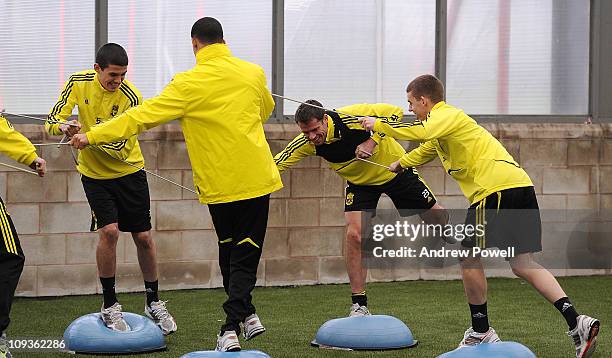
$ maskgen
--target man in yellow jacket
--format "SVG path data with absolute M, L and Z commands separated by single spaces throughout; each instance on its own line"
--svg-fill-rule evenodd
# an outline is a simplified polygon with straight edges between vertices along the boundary
M 137 256 L 143 276 L 146 298 L 144 311 L 159 327 L 165 335 L 177 330 L 176 322 L 166 307 L 166 302 L 158 298 L 158 280 L 156 246 L 151 234 L 150 200 L 146 172 L 138 170 L 146 165 L 136 135 L 107 144 L 88 148 L 79 152 L 77 166 L 86 196 L 92 211 L 92 231 L 98 230 L 99 239 L 96 251 L 96 260 L 103 293 L 102 318 L 106 326 L 117 331 L 128 331 L 129 327 L 122 314 L 122 308 L 115 294 L 116 250 L 120 232 L 130 232 L 137 249 Z M 105 122 L 142 102 L 140 92 L 132 83 L 125 79 L 128 63 L 127 52 L 119 44 L 109 43 L 104 45 L 97 51 L 94 69 L 80 72 L 71 75 L 48 117 L 51 121 L 45 125 L 49 134 L 71 136 L 81 129 L 87 131 L 97 124 Z M 54 123 L 67 121 L 76 105 L 78 109 L 78 121 L 71 121 L 71 125 Z
M 13 298 L 23 267 L 25 259 L 15 227 L 4 203 L 0 197 L 0 298 L 0 358 L 11 357 L 7 343 L 5 331 L 8 327 L 10 322 L 9 316 Z M 29 140 L 13 129 L 12 125 L 5 118 L 0 115 L 0 152 L 17 161 L 32 168 L 41 178 L 46 172 L 46 164 L 45 160 L 37 156 L 35 149 Z
M 176 75 L 160 94 L 127 111 L 113 120 L 95 127 L 85 134 L 76 134 L 70 142 L 81 150 L 88 145 L 99 145 L 129 138 L 148 129 L 176 119 L 180 121 L 193 171 L 194 183 L 200 202 L 208 205 L 219 241 L 219 263 L 228 300 L 222 305 L 227 317 L 217 338 L 217 351 L 240 351 L 239 339 L 240 323 L 244 324 L 244 338 L 251 339 L 265 330 L 256 313 L 251 298 L 267 225 L 270 193 L 282 188 L 282 183 L 264 134 L 263 125 L 274 109 L 274 102 L 266 84 L 266 78 L 262 67 L 234 57 L 225 43 L 221 25 L 215 18 L 205 17 L 195 22 L 191 31 L 192 45 L 197 65 L 190 70 Z
M 422 75 L 413 80 L 407 87 L 407 99 L 417 119 L 411 123 L 371 118 L 362 119 L 362 127 L 400 139 L 422 142 L 420 146 L 391 165 L 391 171 L 399 172 L 406 168 L 422 165 L 439 156 L 445 169 L 458 183 L 462 191 L 471 203 L 465 223 L 482 226 L 484 233 L 461 241 L 464 248 L 510 247 L 515 249 L 515 256 L 508 259 L 514 273 L 531 284 L 537 291 L 559 310 L 569 326 L 568 334 L 574 340 L 577 358 L 588 357 L 594 350 L 600 323 L 597 319 L 578 313 L 553 275 L 533 259 L 533 253 L 541 251 L 541 224 L 538 205 L 533 185 L 529 177 L 498 140 L 461 110 L 444 102 L 444 86 L 438 79 L 430 75 Z M 489 326 L 487 310 L 487 285 L 483 267 L 477 254 L 461 261 L 463 282 L 471 313 L 472 325 L 465 333 L 459 347 L 500 341 L 495 330 Z
M 366 291 L 367 268 L 362 265 L 362 218 L 375 212 L 380 198 L 383 193 L 389 196 L 402 216 L 419 214 L 425 223 L 445 225 L 447 221 L 447 213 L 436 201 L 434 194 L 414 168 L 398 174 L 390 172 L 383 167 L 399 159 L 406 151 L 394 138 L 377 133 L 372 136 L 361 127 L 357 118 L 367 116 L 398 119 L 403 117 L 403 108 L 384 103 L 351 105 L 332 111 L 324 110 L 321 103 L 315 100 L 309 100 L 299 106 L 295 115 L 295 120 L 302 132 L 286 146 L 286 148 L 275 156 L 275 162 L 281 173 L 305 157 L 316 156 L 323 158 L 334 171 L 348 182 L 345 195 L 346 248 L 345 261 L 352 292 L 349 316 L 370 315 Z M 359 158 L 380 164 L 379 166 L 359 160 Z

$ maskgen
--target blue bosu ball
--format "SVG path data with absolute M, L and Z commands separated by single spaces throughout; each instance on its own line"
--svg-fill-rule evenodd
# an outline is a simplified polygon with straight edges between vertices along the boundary
M 385 315 L 371 315 L 367 316 L 362 316 L 333 319 L 325 323 L 320 327 L 312 344 L 321 348 L 335 348 L 357 350 L 383 350 L 409 348 L 417 345 L 418 341 L 414 340 L 411 330 L 404 323 L 397 318 Z
M 113 353 L 117 354 L 126 353 L 133 353 L 154 351 L 166 349 L 166 345 L 164 337 L 158 326 L 150 319 L 133 313 L 124 312 L 123 317 L 132 330 L 125 332 L 119 332 L 111 330 L 104 325 L 99 313 L 94 313 L 83 316 L 73 321 L 67 328 L 64 333 L 64 340 L 67 350 L 79 353 Z
M 480 358 L 478 357 L 487 358 L 536 358 L 536 355 L 525 346 L 519 343 L 507 341 L 509 342 L 486 343 L 454 350 L 438 356 L 438 358 Z
M 270 356 L 265 353 L 255 350 L 245 350 L 247 351 L 231 352 L 227 352 L 205 351 L 200 351 L 188 353 L 179 358 L 270 358 Z

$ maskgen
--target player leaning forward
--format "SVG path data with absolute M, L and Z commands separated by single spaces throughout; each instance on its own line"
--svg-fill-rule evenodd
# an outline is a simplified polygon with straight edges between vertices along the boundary
M 411 111 L 415 112 L 416 120 L 412 123 L 366 118 L 361 121 L 364 128 L 405 140 L 420 141 L 421 145 L 391 165 L 391 170 L 398 172 L 406 168 L 422 165 L 439 156 L 445 169 L 457 182 L 471 204 L 465 223 L 485 225 L 485 235 L 461 241 L 463 247 L 515 247 L 515 257 L 509 259 L 509 264 L 516 275 L 527 281 L 544 297 L 557 308 L 564 317 L 569 327 L 568 335 L 574 339 L 577 358 L 588 357 L 594 351 L 600 323 L 597 319 L 584 315 L 579 315 L 554 276 L 546 269 L 534 261 L 532 253 L 541 251 L 541 225 L 537 201 L 533 185 L 528 175 L 496 139 L 461 110 L 444 103 L 444 85 L 435 76 L 425 75 L 416 78 L 407 86 L 407 96 Z M 465 333 L 459 347 L 499 341 L 497 334 L 489 325 L 487 313 L 487 285 L 483 267 L 478 256 L 461 260 L 463 282 L 471 313 L 472 325 Z
M 370 116 L 380 118 L 402 118 L 404 109 L 387 103 L 365 104 L 357 104 L 339 108 L 337 112 L 324 110 L 321 103 L 315 100 L 309 100 L 299 106 L 294 119 L 302 132 L 275 156 L 275 161 L 281 173 L 308 156 L 318 156 L 324 159 L 337 174 L 347 181 L 346 196 L 344 213 L 346 225 L 346 249 L 345 262 L 352 292 L 349 316 L 370 315 L 366 290 L 367 267 L 362 263 L 362 226 L 367 227 L 367 223 L 375 212 L 382 193 L 387 194 L 402 216 L 420 215 L 425 223 L 443 225 L 447 223 L 447 213 L 436 201 L 434 195 L 414 168 L 398 174 L 392 173 L 383 167 L 357 160 L 368 158 L 369 162 L 387 164 L 395 161 L 405 154 L 403 147 L 393 138 L 376 133 L 371 135 L 360 126 L 358 117 Z
M 117 331 L 128 331 L 129 327 L 122 314 L 122 310 L 115 293 L 116 249 L 120 232 L 130 232 L 136 246 L 139 264 L 143 275 L 146 294 L 145 314 L 154 320 L 165 335 L 177 330 L 177 324 L 166 308 L 166 303 L 158 298 L 158 279 L 155 243 L 151 235 L 150 199 L 146 173 L 137 168 L 144 168 L 144 160 L 136 135 L 123 140 L 83 150 L 79 152 L 77 169 L 81 175 L 83 187 L 92 211 L 92 231 L 98 230 L 99 238 L 96 253 L 96 261 L 104 298 L 101 314 L 106 326 Z M 49 123 L 45 125 L 50 134 L 71 136 L 78 132 L 80 125 L 85 132 L 95 125 L 107 121 L 142 102 L 141 94 L 132 83 L 124 79 L 127 71 L 128 61 L 127 53 L 120 45 L 109 43 L 104 45 L 97 51 L 94 69 L 72 74 L 47 118 L 53 121 L 66 121 L 71 115 L 74 107 L 78 106 L 78 121 L 70 121 L 76 126 Z

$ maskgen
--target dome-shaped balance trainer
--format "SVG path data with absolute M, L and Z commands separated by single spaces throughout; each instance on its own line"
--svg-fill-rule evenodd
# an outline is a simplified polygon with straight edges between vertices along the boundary
M 231 352 L 202 351 L 187 353 L 179 358 L 270 358 L 270 356 L 260 351 L 254 350 L 245 350 L 247 351 Z
M 350 350 L 383 350 L 409 348 L 416 346 L 418 342 L 414 339 L 411 331 L 404 323 L 397 318 L 385 315 L 372 315 L 368 316 L 361 316 L 333 319 L 323 324 L 318 331 L 312 345 L 321 348 L 345 349 Z
M 536 358 L 536 355 L 523 345 L 519 343 L 507 341 L 509 342 L 486 343 L 454 350 L 438 356 L 438 358 L 516 358 Z
M 112 353 L 116 354 L 146 352 L 164 350 L 166 347 L 164 336 L 158 326 L 150 319 L 133 313 L 124 312 L 123 317 L 130 327 L 131 331 L 123 332 L 113 331 L 105 326 L 99 313 L 94 313 L 83 316 L 73 321 L 67 328 L 64 333 L 64 341 L 66 345 L 66 350 L 78 353 Z

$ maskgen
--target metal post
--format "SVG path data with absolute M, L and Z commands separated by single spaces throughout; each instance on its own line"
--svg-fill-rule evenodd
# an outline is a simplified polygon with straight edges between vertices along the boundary
M 284 93 L 284 0 L 273 0 L 272 19 L 273 22 L 272 27 L 272 93 L 283 95 Z M 282 99 L 275 98 L 275 109 L 272 116 L 277 121 L 282 121 L 284 117 L 284 111 L 283 113 L 284 104 Z
M 590 75 L 589 112 L 592 116 L 594 122 L 612 122 L 612 101 L 609 100 L 610 93 L 612 93 L 612 67 L 608 64 L 612 63 L 612 24 L 609 20 L 612 16 L 612 3 L 608 0 L 591 0 L 590 17 Z
M 100 47 L 108 42 L 108 0 L 95 0 L 95 42 L 94 57 L 95 59 L 95 54 Z
M 447 50 L 447 0 L 436 0 L 436 21 L 435 28 L 436 26 L 435 43 L 435 75 L 442 83 L 446 85 L 446 72 Z
M 383 83 L 384 59 L 383 55 L 384 49 L 384 7 L 383 0 L 377 0 L 376 3 L 376 88 L 375 99 L 377 103 L 384 101 L 383 96 Z
M 589 2 L 570 0 L 554 0 L 552 4 L 551 63 L 551 114 L 584 114 L 584 110 L 588 112 L 588 103 L 587 94 L 589 90 L 588 84 L 584 79 L 584 72 L 575 68 L 576 64 L 583 62 L 584 52 L 578 50 L 587 40 L 583 28 L 585 19 L 582 15 L 588 10 L 583 7 Z M 578 111 L 576 106 L 579 99 L 582 105 Z

